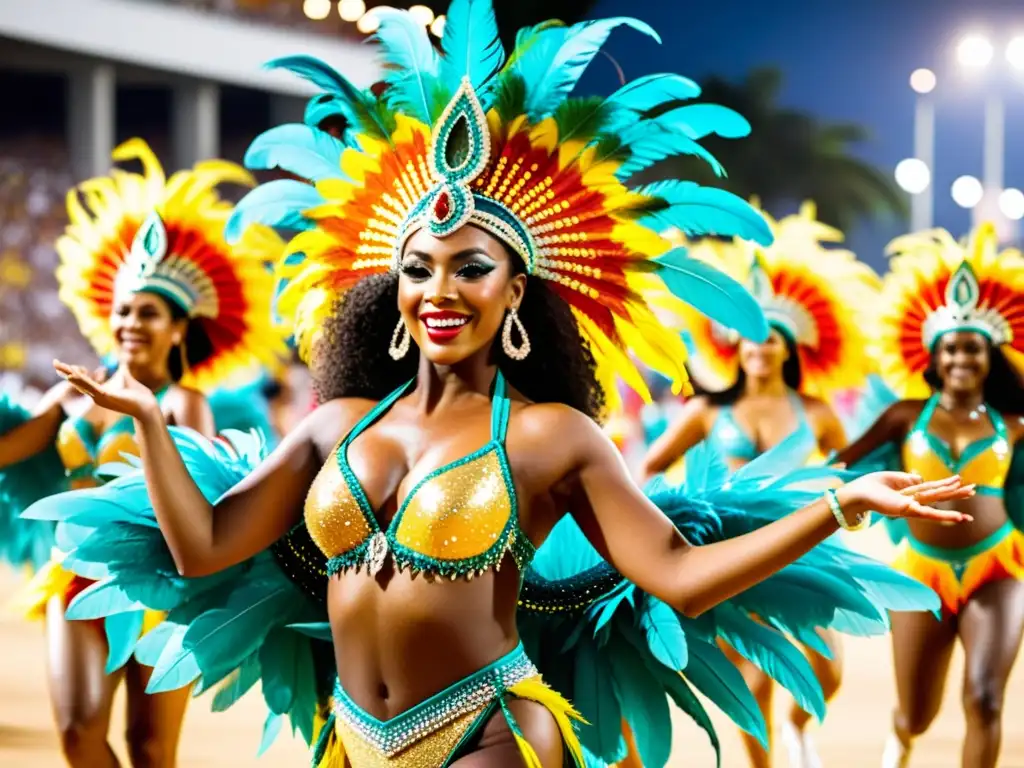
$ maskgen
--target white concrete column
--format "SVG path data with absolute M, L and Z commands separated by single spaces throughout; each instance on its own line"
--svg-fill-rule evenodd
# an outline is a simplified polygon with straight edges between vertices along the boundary
M 68 109 L 67 132 L 72 171 L 76 180 L 107 174 L 112 164 L 111 155 L 115 140 L 116 100 L 116 77 L 114 65 L 104 62 L 86 62 L 76 66 L 68 74 Z
M 220 152 L 220 131 L 219 88 L 216 83 L 191 79 L 175 86 L 172 111 L 174 170 L 190 167 L 199 161 L 218 157 Z

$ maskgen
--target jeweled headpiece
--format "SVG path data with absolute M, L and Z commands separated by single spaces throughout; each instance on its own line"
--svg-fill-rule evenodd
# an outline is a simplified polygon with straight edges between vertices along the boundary
M 805 202 L 797 215 L 787 216 L 777 222 L 766 216 L 776 238 L 768 248 L 738 240 L 728 243 L 706 239 L 691 245 L 691 256 L 713 265 L 745 284 L 762 309 L 769 325 L 787 337 L 796 347 L 802 374 L 802 391 L 825 398 L 836 391 L 859 386 L 872 368 L 866 352 L 868 319 L 879 285 L 878 277 L 850 251 L 829 246 L 843 242 L 842 233 L 816 220 L 815 205 Z M 713 391 L 733 385 L 739 370 L 737 343 L 742 333 L 691 313 L 687 335 L 694 352 L 690 365 L 691 373 L 702 386 Z
M 381 10 L 377 35 L 388 71 L 381 95 L 359 89 L 323 62 L 301 55 L 270 62 L 301 75 L 338 100 L 332 107 L 354 127 L 348 144 L 306 125 L 282 125 L 258 137 L 245 157 L 250 168 L 279 167 L 313 183 L 278 180 L 256 189 L 240 204 L 228 234 L 250 221 L 303 230 L 291 242 L 277 274 L 289 284 L 281 294 L 281 311 L 292 314 L 304 354 L 339 294 L 364 276 L 395 268 L 409 235 L 424 229 L 440 239 L 471 223 L 497 237 L 521 258 L 527 272 L 546 280 L 573 309 L 582 332 L 604 369 L 612 368 L 642 394 L 648 392 L 628 352 L 681 385 L 685 378 L 683 342 L 656 319 L 650 303 L 670 292 L 752 337 L 766 334 L 763 316 L 747 292 L 733 281 L 676 250 L 657 232 L 672 225 L 691 235 L 714 233 L 771 242 L 765 221 L 747 203 L 724 191 L 677 179 L 639 186 L 629 183 L 633 175 L 665 157 L 693 153 L 722 170 L 697 140 L 713 133 L 729 137 L 743 136 L 750 128 L 734 111 L 710 105 L 681 105 L 650 117 L 663 103 L 697 97 L 700 88 L 676 74 L 650 75 L 621 87 L 609 97 L 569 98 L 577 80 L 614 28 L 623 24 L 657 39 L 648 25 L 626 18 L 586 22 L 568 28 L 552 22 L 521 31 L 507 62 L 489 0 L 455 0 L 448 12 L 439 55 L 423 26 L 405 11 Z
M 1001 348 L 1020 373 L 1024 373 L 1024 256 L 1016 249 L 1000 250 L 995 227 L 984 222 L 961 244 L 946 231 L 939 229 L 903 236 L 893 241 L 886 250 L 893 257 L 883 283 L 883 307 L 878 319 L 878 350 L 882 376 L 902 397 L 924 397 L 931 391 L 923 376 L 929 365 L 935 344 L 944 334 L 955 331 L 977 331 Z
M 188 369 L 186 384 L 206 390 L 240 370 L 258 364 L 274 367 L 286 352 L 281 332 L 271 327 L 270 314 L 274 278 L 265 266 L 283 253 L 284 243 L 268 226 L 249 226 L 238 243 L 229 247 L 222 232 L 233 206 L 218 196 L 215 188 L 223 182 L 252 186 L 252 177 L 242 167 L 222 161 L 205 161 L 168 179 L 151 149 L 141 139 L 132 139 L 114 150 L 114 161 L 140 161 L 142 174 L 116 170 L 108 177 L 89 179 L 68 193 L 69 226 L 57 244 L 61 262 L 57 272 L 61 298 L 75 315 L 81 330 L 102 358 L 114 352 L 116 345 L 109 322 L 116 301 L 139 292 L 153 292 L 179 307 L 205 330 L 213 350 L 209 357 Z

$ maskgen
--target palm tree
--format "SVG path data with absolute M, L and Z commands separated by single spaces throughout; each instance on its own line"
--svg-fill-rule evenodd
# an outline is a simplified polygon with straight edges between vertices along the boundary
M 722 163 L 729 176 L 717 179 L 708 168 L 693 157 L 675 157 L 657 164 L 646 175 L 648 180 L 673 177 L 691 178 L 728 189 L 745 198 L 757 197 L 768 211 L 810 199 L 816 202 L 819 219 L 845 231 L 859 219 L 876 215 L 906 216 L 906 198 L 885 173 L 850 154 L 852 148 L 868 140 L 868 133 L 862 126 L 848 123 L 826 123 L 809 114 L 779 106 L 778 99 L 782 78 L 780 71 L 770 68 L 755 69 L 739 84 L 712 76 L 702 83 L 701 102 L 725 105 L 743 115 L 751 124 L 751 136 L 738 140 L 710 136 L 702 143 Z

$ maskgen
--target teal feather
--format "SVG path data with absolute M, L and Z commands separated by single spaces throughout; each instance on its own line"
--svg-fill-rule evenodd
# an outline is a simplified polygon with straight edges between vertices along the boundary
M 687 257 L 683 249 L 674 249 L 655 259 L 658 269 L 658 274 L 674 295 L 718 323 L 735 330 L 743 337 L 757 341 L 766 339 L 768 335 L 768 326 L 759 304 L 742 285 L 718 270 L 700 261 Z
M 445 89 L 440 79 L 441 60 L 429 37 L 426 27 L 415 19 L 408 11 L 382 7 L 374 11 L 381 22 L 374 37 L 380 44 L 387 71 L 384 79 L 388 86 L 385 96 L 390 108 L 415 118 L 431 126 L 440 115 L 454 91 Z M 446 30 L 452 22 L 449 18 L 446 22 Z
M 145 615 L 144 611 L 134 611 L 107 616 L 104 622 L 104 628 L 109 650 L 105 673 L 111 674 L 122 667 L 131 657 L 142 631 Z
M 260 666 L 258 651 L 245 659 L 234 674 L 221 686 L 217 690 L 213 698 L 211 707 L 214 712 L 224 712 L 238 701 L 260 681 L 262 671 Z
M 272 128 L 256 137 L 245 153 L 244 164 L 249 169 L 268 170 L 278 168 L 313 182 L 329 179 L 344 178 L 340 164 L 345 145 L 342 141 L 319 129 L 301 124 L 287 124 Z
M 822 691 L 807 660 L 800 651 L 780 633 L 755 621 L 729 606 L 721 606 L 716 612 L 716 618 L 723 638 L 740 654 L 789 691 L 797 704 L 820 720 L 825 717 L 825 703 Z
M 339 97 L 342 101 L 351 118 L 357 123 L 358 131 L 384 140 L 389 140 L 394 126 L 387 113 L 381 111 L 380 106 L 373 94 L 359 89 L 333 67 L 314 57 L 306 55 L 293 55 L 274 59 L 263 65 L 269 69 L 285 69 L 305 79 L 322 90 Z
M 672 731 L 670 714 L 663 687 L 652 671 L 633 652 L 613 649 L 609 655 L 612 665 L 615 687 L 623 707 L 623 714 L 630 725 L 642 765 L 654 768 L 666 765 L 671 751 Z
M 1004 487 L 1004 499 L 1008 515 L 1010 519 L 1018 530 L 1024 530 L 1024 441 L 1018 441 L 1015 447 L 1011 463 L 1010 472 Z
M 691 137 L 651 120 L 642 120 L 623 130 L 618 137 L 623 147 L 629 150 L 629 158 L 616 170 L 616 177 L 621 181 L 626 181 L 633 176 L 666 158 L 684 155 L 690 155 L 698 157 L 705 161 L 716 175 L 725 176 L 725 169 L 712 154 Z
M 245 385 L 234 389 L 217 389 L 207 397 L 214 419 L 215 429 L 219 434 L 230 430 L 256 430 L 271 451 L 276 445 L 278 439 L 271 420 L 270 406 L 262 391 L 266 378 L 262 376 Z
M 21 462 L 0 468 L 0 561 L 5 561 L 17 568 L 28 565 L 33 568 L 41 567 L 49 558 L 54 541 L 52 524 L 21 516 L 33 503 L 67 489 L 67 478 L 62 463 L 54 445 L 50 445 L 41 452 Z M 3 394 L 0 398 L 0 436 L 31 420 L 32 413 L 16 403 L 9 395 Z
M 280 715 L 270 712 L 265 721 L 257 756 L 260 757 L 267 751 L 279 735 L 284 723 L 284 717 Z
M 645 633 L 647 644 L 656 659 L 670 669 L 678 671 L 687 666 L 688 656 L 688 644 L 684 633 L 674 610 L 664 603 L 652 597 L 648 597 L 646 609 L 641 613 L 640 626 Z
M 528 85 L 526 108 L 530 119 L 536 122 L 551 114 L 573 89 L 586 68 L 604 44 L 611 32 L 619 26 L 628 26 L 660 42 L 660 38 L 650 26 L 638 20 L 626 16 L 578 23 L 569 28 L 549 28 L 539 33 L 534 43 L 516 60 L 515 68 Z
M 592 640 L 585 640 L 575 648 L 575 678 L 573 682 L 572 699 L 574 705 L 588 724 L 580 728 L 581 742 L 593 753 L 610 764 L 625 758 L 626 746 L 622 736 L 621 723 L 623 713 L 620 699 L 616 693 L 612 670 L 602 658 Z
M 440 79 L 451 95 L 458 89 L 461 79 L 467 76 L 476 91 L 482 90 L 502 67 L 505 57 L 491 0 L 453 0 L 448 9 L 441 44 L 444 54 L 440 67 Z
M 702 139 L 710 135 L 731 139 L 741 138 L 749 135 L 751 128 L 749 123 L 743 116 L 729 108 L 714 104 L 686 104 L 662 113 L 645 121 L 672 131 L 677 131 L 694 140 Z
M 652 212 L 640 220 L 641 225 L 657 230 L 675 227 L 690 236 L 701 235 L 736 236 L 765 245 L 772 243 L 773 235 L 764 218 L 748 203 L 732 193 L 720 189 L 701 186 L 695 182 L 676 180 L 667 180 L 650 184 L 634 189 L 639 194 L 664 201 L 666 207 Z
M 333 636 L 331 630 L 330 623 L 326 621 L 321 622 L 303 623 L 296 623 L 288 624 L 287 628 L 315 639 L 327 642 L 333 642 Z
M 697 83 L 681 75 L 673 73 L 657 73 L 638 78 L 621 86 L 607 99 L 607 103 L 617 109 L 628 110 L 621 113 L 624 125 L 630 122 L 630 112 L 633 119 L 667 103 L 692 99 L 700 95 L 701 89 Z
M 268 226 L 299 230 L 313 229 L 313 223 L 302 215 L 305 211 L 323 204 L 324 200 L 316 188 L 307 183 L 290 179 L 279 179 L 262 184 L 246 194 L 231 213 L 225 228 L 225 236 L 231 244 L 237 242 L 249 224 L 260 223 Z
M 766 723 L 758 705 L 737 668 L 715 644 L 695 641 L 690 644 L 691 651 L 690 660 L 684 672 L 685 678 L 739 727 L 759 740 L 764 747 L 768 748 Z
M 568 99 L 558 106 L 553 114 L 558 130 L 559 143 L 565 143 L 569 141 L 589 141 L 599 136 L 605 128 L 612 111 L 601 97 L 589 97 L 578 99 Z
M 347 123 L 355 122 L 355 118 L 342 99 L 334 94 L 322 93 L 310 99 L 304 112 L 303 122 L 312 128 L 318 128 L 328 117 L 339 117 Z M 346 134 L 351 133 L 346 130 Z
M 711 720 L 703 705 L 689 686 L 682 675 L 671 671 L 664 667 L 651 669 L 653 673 L 676 706 L 687 715 L 707 734 L 716 756 L 716 766 L 721 767 L 721 748 L 717 733 Z

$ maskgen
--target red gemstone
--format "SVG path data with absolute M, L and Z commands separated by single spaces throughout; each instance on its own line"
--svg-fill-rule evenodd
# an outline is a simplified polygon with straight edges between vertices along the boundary
M 442 222 L 446 220 L 451 213 L 451 203 L 449 195 L 447 191 L 442 191 L 438 196 L 434 203 L 433 210 L 436 220 Z

